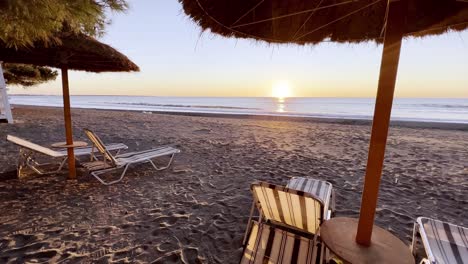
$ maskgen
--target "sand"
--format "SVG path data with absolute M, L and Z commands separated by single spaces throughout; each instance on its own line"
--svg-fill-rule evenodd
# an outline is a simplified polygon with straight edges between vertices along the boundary
M 337 190 L 337 216 L 358 216 L 371 126 L 328 122 L 271 121 L 260 118 L 230 118 L 174 115 L 133 112 L 72 109 L 75 139 L 86 140 L 82 128 L 94 129 L 105 142 L 124 142 L 134 151 L 165 144 L 172 144 L 181 150 L 172 167 L 166 171 L 156 172 L 148 164 L 132 167 L 122 182 L 109 187 L 102 185 L 82 170 L 77 181 L 66 181 L 66 174 L 39 177 L 34 175 L 21 180 L 14 178 L 18 148 L 4 139 L 9 133 L 46 145 L 64 140 L 62 109 L 48 108 L 15 107 L 14 114 L 17 124 L 0 124 L 0 263 L 42 262 L 87 263 L 238 263 L 242 249 L 241 242 L 251 205 L 250 182 L 260 180 L 283 185 L 293 176 L 310 177 L 330 181 Z M 407 126 L 391 127 L 376 219 L 377 224 L 395 234 L 406 243 L 410 244 L 413 221 L 419 216 L 431 217 L 468 227 L 468 134 L 466 130 L 420 128 Z

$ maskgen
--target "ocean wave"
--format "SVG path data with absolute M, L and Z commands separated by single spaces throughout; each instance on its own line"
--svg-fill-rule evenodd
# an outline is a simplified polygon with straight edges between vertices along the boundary
M 468 105 L 458 104 L 417 104 L 413 106 L 415 106 L 419 107 L 436 108 L 440 108 L 457 109 L 467 109 L 468 111 Z
M 197 108 L 218 109 L 228 109 L 249 110 L 262 110 L 259 108 L 237 107 L 225 106 L 216 106 L 196 105 L 190 105 L 170 104 L 163 104 L 143 103 L 132 103 L 122 102 L 120 103 L 104 102 L 104 104 L 121 105 L 145 106 L 163 107 L 182 108 Z

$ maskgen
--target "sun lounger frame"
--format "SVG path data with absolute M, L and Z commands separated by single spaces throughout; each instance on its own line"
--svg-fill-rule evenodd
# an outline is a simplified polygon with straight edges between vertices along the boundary
M 411 248 L 410 248 L 413 255 L 416 253 L 417 235 L 419 233 L 421 237 L 421 240 L 423 244 L 425 252 L 426 252 L 427 258 L 423 258 L 420 263 L 421 264 L 438 264 L 430 245 L 428 236 L 424 228 L 423 221 L 423 219 L 427 219 L 429 221 L 435 221 L 452 226 L 466 230 L 467 228 L 462 227 L 438 220 L 432 219 L 433 218 L 422 217 L 418 217 L 415 222 L 414 225 L 413 230 L 413 234 Z M 468 263 L 468 261 L 467 261 L 463 263 Z
M 20 147 L 17 165 L 17 175 L 19 179 L 21 176 L 21 172 L 25 166 L 40 175 L 46 175 L 58 173 L 62 170 L 65 165 L 68 158 L 66 150 L 60 150 L 56 151 L 42 146 L 21 138 L 7 134 L 7 141 L 11 142 Z M 56 170 L 50 171 L 45 171 L 40 168 L 46 165 L 50 165 L 53 163 L 38 163 L 36 156 L 36 155 L 40 154 L 55 159 L 62 159 L 58 164 L 59 166 Z M 90 160 L 97 160 L 94 144 L 93 147 L 84 147 L 75 149 L 75 157 L 90 155 Z M 117 155 L 123 149 L 129 148 L 125 144 L 119 143 L 113 143 L 105 146 L 112 151 L 116 151 Z
M 83 163 L 83 166 L 89 170 L 91 175 L 104 185 L 109 185 L 120 182 L 124 177 L 129 166 L 133 164 L 150 162 L 149 163 L 153 166 L 156 171 L 160 171 L 169 168 L 173 161 L 175 154 L 180 153 L 180 150 L 169 146 L 165 146 L 153 149 L 142 151 L 120 154 L 122 155 L 112 155 L 105 146 L 99 137 L 92 131 L 88 129 L 84 129 L 85 133 L 91 141 L 96 147 L 99 152 L 101 152 L 103 159 L 100 163 L 93 164 L 92 162 L 88 163 Z M 98 175 L 100 175 L 117 170 L 123 168 L 123 171 L 118 179 L 111 181 L 105 181 Z M 168 162 L 165 166 L 159 167 L 152 161 L 152 159 L 170 155 L 170 158 Z M 146 153 L 149 155 L 133 160 L 128 160 L 128 157 L 145 154 Z M 156 154 L 155 152 L 166 148 L 166 151 L 161 153 Z

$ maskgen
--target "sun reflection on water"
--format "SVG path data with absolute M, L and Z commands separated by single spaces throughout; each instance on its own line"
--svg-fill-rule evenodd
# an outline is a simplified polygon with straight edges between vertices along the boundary
M 276 112 L 280 112 L 281 113 L 285 112 L 285 98 L 283 97 L 278 97 L 277 100 L 277 108 Z

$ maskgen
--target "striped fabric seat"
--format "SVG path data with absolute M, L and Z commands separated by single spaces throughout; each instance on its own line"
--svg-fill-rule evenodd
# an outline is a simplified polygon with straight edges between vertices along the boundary
M 301 231 L 314 234 L 322 222 L 324 217 L 323 212 L 323 203 L 322 199 L 311 194 L 300 191 L 287 188 L 287 187 L 261 182 L 250 185 L 254 197 L 254 201 L 263 218 L 266 220 Z
M 99 161 L 94 161 L 82 163 L 81 165 L 87 170 L 91 172 L 93 171 L 97 171 L 107 169 L 115 167 L 110 164 L 103 161 L 97 160 Z
M 148 159 L 149 158 L 170 155 L 177 153 L 179 153 L 179 150 L 172 147 L 166 146 L 162 147 L 161 147 L 143 151 L 137 152 L 130 152 L 115 156 L 115 160 L 117 164 L 122 164 L 133 163 L 143 161 Z
M 420 233 L 421 237 L 429 262 L 439 264 L 468 264 L 468 228 L 463 227 L 432 219 L 423 217 L 419 217 L 415 224 L 415 230 L 413 234 L 413 253 L 414 251 L 416 231 Z
M 313 240 L 270 226 L 266 224 L 253 221 L 252 230 L 249 237 L 247 245 L 245 247 L 240 264 L 247 264 L 280 263 L 297 263 L 299 264 L 316 263 L 316 249 Z
M 328 219 L 327 212 L 330 208 L 330 213 L 334 212 L 335 206 L 333 191 L 333 187 L 331 183 L 326 181 L 319 180 L 311 178 L 297 177 L 293 177 L 288 181 L 287 187 L 291 189 L 302 191 L 320 198 L 324 203 L 324 214 Z
M 82 163 L 82 165 L 90 171 L 92 176 L 93 176 L 104 185 L 109 185 L 118 182 L 122 180 L 129 166 L 129 165 L 137 163 L 148 162 L 157 170 L 162 170 L 168 168 L 172 162 L 175 154 L 181 151 L 177 149 L 169 146 L 160 147 L 148 150 L 126 153 L 114 156 L 95 133 L 87 129 L 84 129 L 85 133 L 103 157 L 103 161 L 96 162 Z M 115 170 L 123 167 L 124 169 L 120 177 L 116 180 L 110 181 L 106 181 L 98 175 Z M 159 167 L 151 160 L 163 156 L 171 156 L 167 166 Z

